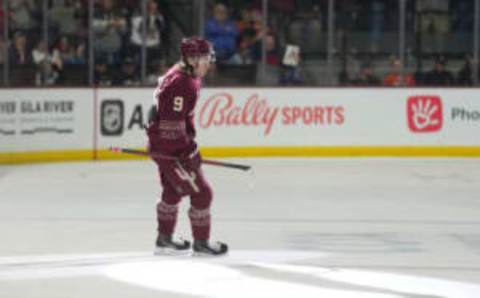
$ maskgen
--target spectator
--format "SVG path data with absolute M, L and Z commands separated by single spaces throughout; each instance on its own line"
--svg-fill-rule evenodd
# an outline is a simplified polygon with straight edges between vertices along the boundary
M 51 23 L 57 30 L 59 35 L 68 36 L 72 38 L 76 38 L 81 30 L 82 24 L 81 15 L 81 11 L 82 7 L 80 2 L 75 0 L 65 0 L 63 1 L 54 3 L 49 13 L 49 19 Z
M 377 86 L 381 85 L 381 81 L 378 77 L 374 75 L 373 66 L 369 63 L 364 63 L 361 67 L 359 72 L 356 77 L 350 82 L 354 85 L 359 86 Z
M 462 86 L 472 86 L 473 84 L 473 62 L 471 56 L 467 55 L 465 58 L 464 63 L 457 76 L 457 83 Z
M 9 54 L 9 60 L 11 64 L 18 65 L 32 64 L 32 59 L 31 54 L 27 47 L 27 39 L 25 35 L 21 32 L 15 32 L 13 42 L 10 47 Z
M 112 82 L 111 77 L 108 70 L 107 63 L 106 59 L 100 58 L 101 59 L 96 59 L 95 63 L 94 72 L 94 81 L 95 85 L 100 86 L 108 86 L 112 85 Z
M 146 36 L 143 36 L 143 16 L 139 15 L 132 17 L 131 21 L 132 27 L 130 40 L 134 50 L 134 54 L 138 60 L 139 58 L 143 42 L 144 42 L 147 50 L 147 56 L 151 59 L 157 59 L 161 57 L 162 37 L 165 35 L 166 23 L 165 19 L 158 9 L 158 5 L 156 1 L 150 0 L 147 4 Z
M 45 41 L 40 41 L 37 45 L 32 52 L 33 61 L 37 67 L 35 78 L 36 85 L 52 85 L 56 83 L 60 77 L 63 66 L 58 50 L 54 50 L 53 54 L 49 54 L 48 48 Z
M 38 14 L 38 9 L 36 5 L 35 0 L 9 0 L 11 27 L 15 31 L 21 30 L 25 32 L 29 32 L 35 29 L 38 23 L 34 16 Z M 4 0 L 2 1 L 8 1 Z
M 241 11 L 240 16 L 240 20 L 236 23 L 239 30 L 240 40 L 239 48 L 239 53 L 244 63 L 251 63 L 254 59 L 252 51 L 255 45 L 261 42 L 262 34 L 262 17 L 260 11 L 254 8 L 248 8 Z
M 423 46 L 427 50 L 435 52 L 442 52 L 445 46 L 444 41 L 445 34 L 449 33 L 450 29 L 449 0 L 416 0 L 416 9 L 419 18 L 417 22 L 417 30 L 421 33 Z
M 138 86 L 141 84 L 141 80 L 138 71 L 137 67 L 133 59 L 129 57 L 128 57 L 124 59 L 124 60 L 119 73 L 115 76 L 113 80 L 112 85 L 131 86 Z
M 79 43 L 76 47 L 72 42 L 71 44 L 70 40 L 68 36 L 62 36 L 54 47 L 54 49 L 58 52 L 63 64 L 85 64 L 85 43 Z
M 45 41 L 41 40 L 33 50 L 32 53 L 33 62 L 36 64 L 49 63 L 55 65 L 56 68 L 61 69 L 63 68 L 63 64 L 59 51 L 55 49 L 52 54 L 49 53 L 47 45 Z
M 75 56 L 75 50 L 73 46 L 69 43 L 68 37 L 64 36 L 62 36 L 57 43 L 54 48 L 59 54 L 60 57 L 63 62 L 67 62 L 68 61 Z
M 255 54 L 251 51 L 256 51 L 258 47 L 261 47 L 262 31 L 262 16 L 260 11 L 252 7 L 250 7 L 241 11 L 241 19 L 237 23 L 239 30 L 240 40 L 238 50 L 243 62 L 247 64 L 252 63 L 255 58 Z
M 206 37 L 213 45 L 219 63 L 233 63 L 237 64 L 241 62 L 241 60 L 237 54 L 236 56 L 237 48 L 237 39 L 239 36 L 239 32 L 236 23 L 229 19 L 227 7 L 220 3 L 214 6 L 213 18 L 210 18 L 207 22 L 205 30 Z
M 117 63 L 120 61 L 120 51 L 123 45 L 122 42 L 123 34 L 125 34 L 127 29 L 125 18 L 115 9 L 113 0 L 103 0 L 101 9 L 97 10 L 93 22 L 93 29 L 95 33 L 95 52 L 96 58 L 106 58 L 108 64 Z
M 276 36 L 270 32 L 266 35 L 265 39 L 266 61 L 267 64 L 272 65 L 280 65 L 280 50 L 277 41 Z M 262 57 L 262 44 L 260 40 L 254 44 L 251 49 L 251 55 L 256 62 L 261 61 Z
M 85 43 L 79 43 L 75 49 L 75 51 L 74 56 L 65 61 L 65 64 L 76 64 L 74 65 L 85 64 L 86 62 L 86 58 L 85 51 L 86 47 Z
M 295 45 L 287 45 L 285 51 L 282 62 L 283 69 L 282 73 L 280 77 L 280 84 L 285 85 L 298 85 L 302 84 L 304 80 L 299 68 L 300 58 L 300 47 Z
M 425 75 L 425 82 L 424 80 L 425 85 L 434 86 L 449 86 L 453 85 L 454 81 L 453 77 L 451 73 L 445 69 L 446 62 L 445 61 L 441 59 L 437 59 L 437 61 L 436 61 L 433 69 Z
M 415 81 L 412 75 L 407 73 L 402 74 L 402 64 L 400 60 L 395 58 L 391 65 L 392 69 L 391 71 L 384 79 L 383 85 L 392 87 L 395 86 L 413 86 L 415 85 Z

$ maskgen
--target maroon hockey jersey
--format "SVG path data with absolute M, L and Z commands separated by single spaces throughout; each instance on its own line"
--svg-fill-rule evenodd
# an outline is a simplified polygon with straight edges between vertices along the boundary
M 201 82 L 199 78 L 194 77 L 183 71 L 176 65 L 171 68 L 165 75 L 159 78 L 157 87 L 154 93 L 154 102 L 156 106 L 157 113 L 153 120 L 149 124 L 147 131 L 149 140 L 149 149 L 155 153 L 175 157 L 183 158 L 189 156 L 197 150 L 197 145 L 195 141 L 195 129 L 193 119 L 194 115 L 194 111 L 198 97 Z

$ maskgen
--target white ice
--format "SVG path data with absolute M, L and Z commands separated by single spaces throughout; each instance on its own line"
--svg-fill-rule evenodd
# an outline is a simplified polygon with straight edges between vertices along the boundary
M 207 166 L 203 166 L 214 190 L 212 238 L 227 242 L 231 249 L 230 255 L 220 258 L 156 257 L 152 255 L 155 232 L 155 203 L 160 190 L 155 166 L 149 161 L 63 163 L 0 167 L 0 298 L 33 297 L 215 297 L 274 297 L 278 298 L 297 297 L 362 298 L 435 297 L 480 298 L 480 159 L 343 159 L 234 159 L 230 161 L 252 165 L 254 170 L 250 172 Z M 186 213 L 189 202 L 183 200 L 176 232 L 186 238 L 191 237 Z

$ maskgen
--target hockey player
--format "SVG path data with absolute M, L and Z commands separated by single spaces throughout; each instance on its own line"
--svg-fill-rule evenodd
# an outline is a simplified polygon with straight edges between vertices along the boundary
M 154 93 L 155 108 L 147 128 L 148 141 L 148 149 L 159 170 L 160 180 L 163 190 L 156 206 L 158 229 L 155 252 L 159 254 L 164 252 L 181 251 L 190 249 L 190 242 L 174 240 L 172 236 L 174 232 L 178 213 L 178 204 L 184 196 L 190 196 L 190 208 L 188 213 L 191 225 L 193 240 L 193 251 L 200 254 L 219 255 L 225 254 L 228 249 L 226 244 L 219 242 L 213 243 L 209 241 L 211 224 L 210 207 L 212 199 L 212 191 L 204 176 L 201 167 L 201 158 L 195 138 L 195 129 L 193 119 L 195 106 L 198 98 L 201 80 L 207 73 L 214 58 L 212 47 L 204 38 L 193 37 L 182 40 L 180 48 L 182 60 L 168 70 L 164 76 L 159 78 L 157 87 Z

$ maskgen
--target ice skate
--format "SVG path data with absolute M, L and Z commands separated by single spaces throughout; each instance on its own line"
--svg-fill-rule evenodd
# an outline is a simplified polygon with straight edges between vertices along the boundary
M 198 256 L 219 256 L 224 255 L 228 252 L 228 248 L 227 244 L 221 242 L 217 242 L 211 243 L 209 241 L 205 240 L 195 240 L 193 246 L 193 255 Z
M 154 251 L 154 255 L 182 255 L 189 254 L 190 242 L 185 240 L 173 240 L 171 235 L 167 235 L 159 234 L 156 240 L 155 250 Z

